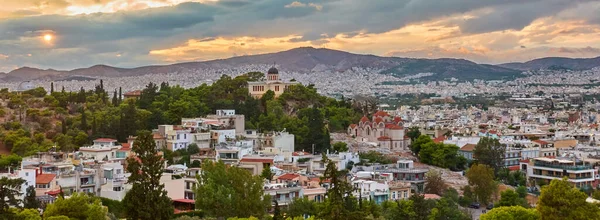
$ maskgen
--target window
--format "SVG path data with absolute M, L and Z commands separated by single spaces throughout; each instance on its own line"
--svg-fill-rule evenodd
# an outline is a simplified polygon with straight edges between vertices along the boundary
M 25 172 L 25 176 L 28 176 L 29 173 L 27 172 Z
M 408 198 L 407 193 L 407 191 L 404 191 L 404 198 Z
M 184 134 L 184 139 L 187 139 L 187 134 Z
M 113 187 L 113 191 L 121 191 L 121 187 Z
M 279 91 L 279 86 L 275 86 L 275 91 Z
M 38 188 L 42 189 L 49 188 L 48 184 L 38 184 L 37 183 L 36 188 Z
M 180 138 L 180 134 L 177 134 L 177 140 L 181 139 Z
M 396 199 L 396 193 L 395 190 L 392 194 L 392 199 Z

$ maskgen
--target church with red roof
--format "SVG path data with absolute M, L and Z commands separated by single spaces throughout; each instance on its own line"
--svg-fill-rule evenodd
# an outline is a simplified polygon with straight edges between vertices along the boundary
M 395 117 L 390 116 L 386 111 L 377 111 L 370 120 L 367 116 L 363 116 L 360 120 L 358 124 L 351 124 L 348 128 L 347 132 L 359 141 L 376 143 L 383 148 L 387 148 L 392 151 L 404 151 L 408 150 L 408 146 L 410 143 L 410 139 L 405 136 L 405 131 L 402 118 L 397 116 Z

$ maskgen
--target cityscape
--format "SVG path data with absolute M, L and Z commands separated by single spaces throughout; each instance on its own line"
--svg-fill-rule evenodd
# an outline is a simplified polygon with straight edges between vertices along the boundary
M 548 2 L 460 1 L 400 1 L 372 2 L 349 0 L 327 1 L 222 0 L 204 1 L 170 0 L 43 1 L 34 3 L 9 0 L 0 12 L 0 220 L 84 219 L 187 220 L 319 220 L 406 219 L 411 220 L 600 219 L 600 48 L 599 1 Z

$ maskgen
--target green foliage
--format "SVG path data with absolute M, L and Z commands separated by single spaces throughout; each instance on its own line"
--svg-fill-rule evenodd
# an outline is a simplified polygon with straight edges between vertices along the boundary
M 18 155 L 14 154 L 9 154 L 11 155 L 1 156 L 0 157 L 0 170 L 7 170 L 9 167 L 14 169 L 18 167 L 19 167 L 20 164 L 23 158 Z
M 526 186 L 522 185 L 516 188 L 516 192 L 518 193 L 520 198 L 526 198 L 527 194 L 528 194 Z
M 410 127 L 406 133 L 406 137 L 407 135 L 411 140 L 411 142 L 414 142 L 417 138 L 421 136 L 421 133 L 419 127 L 413 126 L 414 127 Z M 415 153 L 418 154 L 418 151 Z
M 468 171 L 466 175 L 470 186 L 472 186 L 472 191 L 474 196 L 473 199 L 478 201 L 486 206 L 491 200 L 492 196 L 496 193 L 498 189 L 498 185 L 494 180 L 494 176 L 493 169 L 486 165 L 480 164 L 474 164 Z
M 509 189 L 502 192 L 501 193 L 501 197 L 500 201 L 496 204 L 497 207 L 506 206 L 522 206 L 527 208 L 529 206 L 527 202 L 524 198 L 521 198 L 517 192 L 513 190 Z
M 182 220 L 199 219 L 210 219 L 208 218 L 201 218 L 204 217 L 204 212 L 200 210 L 195 210 L 193 211 L 183 212 L 176 214 L 175 214 L 172 216 L 176 219 Z
M 497 175 L 501 168 L 504 166 L 505 148 L 506 147 L 500 144 L 498 139 L 495 139 L 486 137 L 482 137 L 477 144 L 473 152 L 473 156 L 480 164 L 484 164 L 494 169 L 494 174 Z
M 270 167 L 264 167 L 262 171 L 260 176 L 265 179 L 271 181 L 273 177 L 274 174 L 271 171 Z
M 22 220 L 42 220 L 42 218 L 38 210 L 36 209 L 26 208 L 22 210 L 21 210 L 16 213 L 15 219 Z M 2 218 L 1 216 L 0 219 Z
M 438 220 L 436 219 L 443 220 L 447 219 L 464 220 L 470 220 L 472 216 L 458 209 L 458 204 L 454 200 L 443 197 L 436 202 L 435 208 L 433 208 L 428 216 L 428 220 Z
M 111 213 L 116 217 L 120 219 L 124 218 L 126 217 L 125 212 L 124 206 L 121 201 L 114 200 L 102 197 L 99 197 L 100 200 L 102 205 L 107 207 L 108 208 L 108 212 Z
M 26 190 L 26 194 L 24 199 L 23 202 L 23 207 L 27 209 L 36 209 L 40 208 L 40 203 L 36 198 L 36 191 L 34 186 L 28 186 Z
M 0 177 L 0 216 L 4 216 L 9 217 L 15 214 L 8 209 L 11 207 L 20 207 L 21 201 L 20 197 L 22 193 L 21 192 L 21 185 L 26 181 L 22 179 L 14 179 L 6 177 Z
M 318 214 L 318 211 L 317 204 L 313 201 L 306 198 L 295 198 L 292 203 L 289 204 L 287 209 L 286 212 L 286 216 L 291 217 L 301 217 L 305 215 L 314 216 Z
M 442 195 L 447 188 L 448 187 L 442 177 L 442 175 L 439 171 L 433 170 L 431 170 L 426 173 L 425 180 L 426 180 L 425 193 L 432 194 Z
M 348 148 L 347 143 L 343 142 L 336 142 L 333 146 L 333 150 L 336 152 L 347 152 L 348 150 Z
M 127 171 L 131 174 L 127 182 L 132 184 L 132 188 L 127 193 L 123 201 L 125 208 L 127 217 L 131 219 L 170 219 L 173 214 L 172 202 L 160 181 L 163 171 L 163 167 L 162 156 L 157 153 L 156 144 L 151 133 L 146 131 L 141 131 L 138 135 L 132 148 L 137 157 L 131 157 L 127 158 Z
M 499 207 L 495 208 L 488 212 L 480 216 L 480 220 L 538 220 L 542 219 L 539 212 L 534 209 L 529 209 L 519 206 L 512 206 L 508 207 Z M 551 216 L 547 218 L 553 219 Z M 543 218 L 546 219 L 546 217 Z
M 207 216 L 222 218 L 236 217 L 264 216 L 267 209 L 271 206 L 270 197 L 264 195 L 263 184 L 263 178 L 253 175 L 245 169 L 233 166 L 226 166 L 222 161 L 216 162 L 207 161 L 202 164 L 202 173 L 197 177 L 198 183 L 196 190 L 196 208 L 203 210 Z
M 419 155 L 421 149 L 423 145 L 433 142 L 433 141 L 429 136 L 425 135 L 420 135 L 416 140 L 412 141 L 411 146 L 411 150 L 415 155 Z
M 418 155 L 419 159 L 422 163 L 428 164 L 444 168 L 448 168 L 452 170 L 463 170 L 467 163 L 466 158 L 458 154 L 459 147 L 455 145 L 450 144 L 436 143 L 431 141 L 422 145 Z M 420 142 L 420 138 L 415 142 Z
M 552 220 L 555 219 L 571 219 L 575 220 L 592 219 L 597 219 L 600 214 L 600 209 L 594 204 L 586 202 L 587 195 L 571 185 L 572 184 L 565 179 L 561 180 L 556 179 L 551 181 L 549 185 L 542 187 L 541 193 L 536 208 L 543 218 Z
M 392 158 L 389 157 L 379 152 L 375 151 L 368 151 L 370 152 L 363 153 L 359 153 L 359 157 L 362 158 L 360 159 L 369 163 L 376 163 L 385 164 L 389 164 L 393 163 Z
M 327 164 L 323 176 L 320 181 L 329 180 L 332 187 L 327 190 L 326 197 L 323 207 L 318 214 L 319 218 L 330 220 L 353 219 L 360 218 L 360 216 L 355 215 L 352 211 L 356 210 L 356 205 L 354 205 L 353 197 L 348 195 L 352 192 L 353 188 L 346 178 L 346 170 L 338 171 L 338 170 L 334 162 L 328 158 L 324 153 L 322 156 L 322 161 Z
M 48 204 L 45 210 L 43 215 L 44 219 L 55 216 L 65 216 L 72 219 L 106 220 L 107 211 L 102 205 L 99 199 L 89 196 L 83 193 L 74 193 L 71 197 L 67 199 L 59 197 L 54 203 Z
M 37 88 L 29 90 L 23 92 L 23 94 L 27 94 L 32 96 L 35 97 L 42 98 L 47 94 L 46 90 L 42 87 L 37 87 Z

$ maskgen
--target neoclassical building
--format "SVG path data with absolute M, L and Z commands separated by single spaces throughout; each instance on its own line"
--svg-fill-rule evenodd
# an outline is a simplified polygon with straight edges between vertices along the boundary
M 298 84 L 298 82 L 284 82 L 280 80 L 278 71 L 274 66 L 268 70 L 267 74 L 266 79 L 262 81 L 252 82 L 248 82 L 248 89 L 251 96 L 255 98 L 261 98 L 266 92 L 270 90 L 274 92 L 276 97 L 282 94 L 290 85 Z
M 405 136 L 405 130 L 403 126 L 403 120 L 399 117 L 391 117 L 387 112 L 381 111 L 377 111 L 373 116 L 371 120 L 364 115 L 358 124 L 351 124 L 348 128 L 348 134 L 356 137 L 358 141 L 378 143 L 380 147 L 389 149 L 392 151 L 404 151 L 409 150 L 410 139 Z

